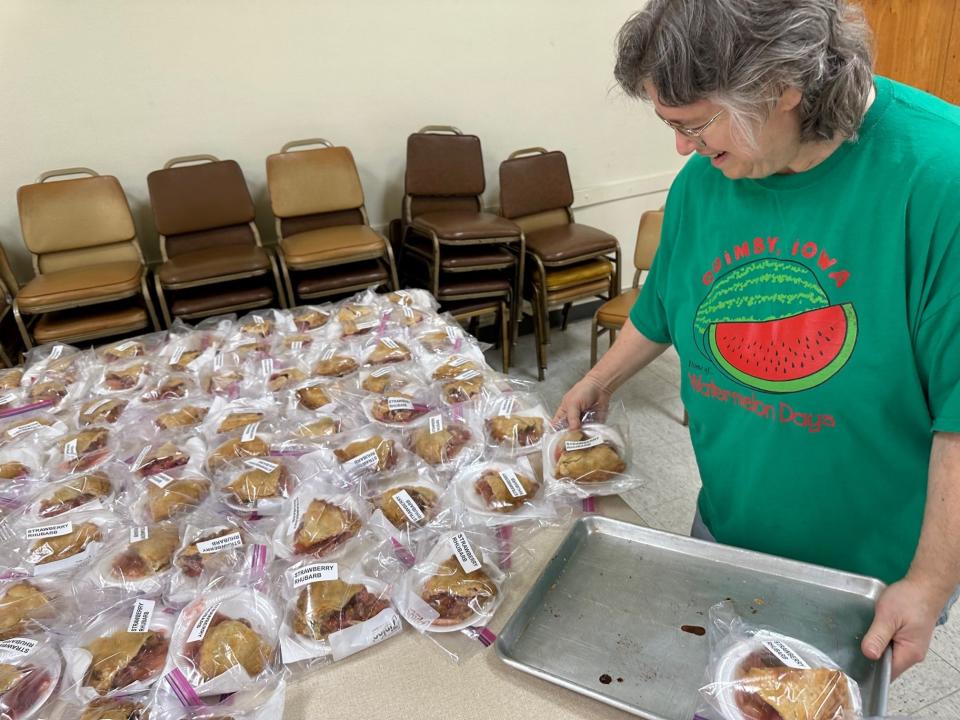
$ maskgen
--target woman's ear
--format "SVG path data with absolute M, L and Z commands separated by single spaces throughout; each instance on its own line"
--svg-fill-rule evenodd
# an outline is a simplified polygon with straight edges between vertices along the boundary
M 802 99 L 802 92 L 798 89 L 794 87 L 788 87 L 782 93 L 777 103 L 777 109 L 783 112 L 789 112 L 796 108 L 800 103 Z

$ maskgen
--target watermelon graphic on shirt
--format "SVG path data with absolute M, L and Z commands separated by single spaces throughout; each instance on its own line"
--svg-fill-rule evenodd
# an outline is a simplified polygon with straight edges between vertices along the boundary
M 856 313 L 851 303 L 832 305 L 810 269 L 795 261 L 763 259 L 748 263 L 718 278 L 698 309 L 694 324 L 695 337 L 704 354 L 733 379 L 753 389 L 775 393 L 799 392 L 820 385 L 839 371 L 849 360 L 856 342 L 858 326 Z

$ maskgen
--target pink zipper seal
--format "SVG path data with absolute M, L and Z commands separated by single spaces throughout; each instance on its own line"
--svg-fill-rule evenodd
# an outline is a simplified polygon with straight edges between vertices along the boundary
M 27 413 L 31 411 L 53 406 L 55 403 L 51 400 L 45 400 L 30 404 L 0 411 L 0 419 L 11 417 Z
M 412 552 L 404 545 L 395 538 L 391 538 L 391 543 L 393 547 L 395 557 L 407 568 L 412 568 L 416 561 Z
M 469 626 L 467 629 L 469 630 L 471 635 L 485 647 L 489 647 L 494 644 L 497 636 L 489 628 L 485 627 Z
M 164 677 L 173 692 L 184 707 L 198 707 L 203 705 L 201 698 L 179 668 L 175 668 Z
M 589 496 L 591 497 L 584 498 L 582 502 L 582 508 L 585 513 L 596 513 L 596 501 L 594 496 Z

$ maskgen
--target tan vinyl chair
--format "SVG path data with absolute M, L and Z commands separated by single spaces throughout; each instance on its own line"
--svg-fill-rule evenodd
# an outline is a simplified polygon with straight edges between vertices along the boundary
M 641 287 L 640 282 L 641 274 L 650 269 L 659 244 L 664 214 L 662 210 L 643 212 L 638 227 L 634 259 L 635 271 L 631 289 L 603 304 L 594 314 L 591 332 L 591 367 L 597 363 L 599 334 L 608 330 L 610 346 L 615 341 L 616 333 L 626 323 L 631 309 L 639 296 Z
M 35 277 L 20 289 L 12 308 L 25 345 L 29 350 L 34 344 L 58 341 L 74 343 L 152 328 L 159 328 L 146 283 L 146 270 L 126 196 L 115 176 L 102 176 L 88 168 L 71 168 L 43 173 L 36 183 L 19 188 L 17 198 L 24 244 L 32 255 Z M 87 176 L 50 182 L 53 177 Z M 30 331 L 27 320 L 38 318 Z
M 211 155 L 194 155 L 170 159 L 162 169 L 149 173 L 147 181 L 163 261 L 153 275 L 164 321 L 169 325 L 174 317 L 190 319 L 269 306 L 276 301 L 284 308 L 287 304 L 275 258 L 262 245 L 255 219 L 255 207 L 241 169 L 234 160 L 221 160 Z
M 353 156 L 348 148 L 334 145 L 325 139 L 316 138 L 287 142 L 278 154 L 270 155 L 266 162 L 267 180 L 272 210 L 276 220 L 278 256 L 291 305 L 297 305 L 302 300 L 354 292 L 376 284 L 399 290 L 396 267 L 390 242 L 370 227 L 365 207 L 363 191 Z M 294 149 L 314 145 L 323 147 L 299 150 Z

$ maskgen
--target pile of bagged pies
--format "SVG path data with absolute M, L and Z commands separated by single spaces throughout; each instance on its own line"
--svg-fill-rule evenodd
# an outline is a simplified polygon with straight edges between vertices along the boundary
M 502 600 L 511 572 L 503 546 L 504 527 L 534 528 L 559 521 L 576 498 L 567 488 L 588 492 L 623 477 L 629 462 L 626 444 L 612 427 L 587 425 L 575 433 L 554 432 L 542 400 L 487 366 L 481 347 L 452 320 L 439 315 L 428 292 L 414 290 L 378 295 L 367 291 L 341 303 L 218 318 L 85 351 L 60 344 L 33 349 L 24 366 L 0 372 L 0 714 L 15 718 L 56 717 L 95 720 L 197 717 L 197 706 L 217 717 L 277 717 L 285 675 L 346 657 L 412 626 L 421 632 L 478 635 Z

